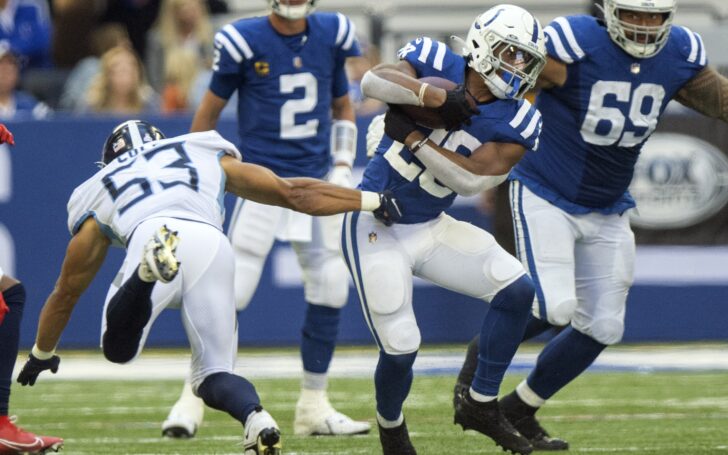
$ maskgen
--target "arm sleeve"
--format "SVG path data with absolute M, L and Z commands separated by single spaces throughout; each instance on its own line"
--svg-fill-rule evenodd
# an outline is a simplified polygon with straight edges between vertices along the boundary
M 252 59 L 254 55 L 250 46 L 239 30 L 229 23 L 216 33 L 214 40 L 213 63 L 212 67 L 213 73 L 210 84 L 210 89 L 215 95 L 228 100 L 243 79 L 242 71 L 241 70 L 246 61 Z
M 428 37 L 421 37 L 409 42 L 398 51 L 398 58 L 407 62 L 415 69 L 418 78 L 432 76 L 441 76 L 445 70 L 454 58 L 462 58 L 457 56 L 443 43 L 432 39 Z
M 571 17 L 558 17 L 552 21 L 549 25 L 544 28 L 544 32 L 546 36 L 546 46 L 548 55 L 553 58 L 567 64 L 578 62 L 586 58 L 587 54 L 585 50 L 588 44 L 583 37 L 585 29 L 596 26 L 593 18 L 585 17 L 569 16 Z

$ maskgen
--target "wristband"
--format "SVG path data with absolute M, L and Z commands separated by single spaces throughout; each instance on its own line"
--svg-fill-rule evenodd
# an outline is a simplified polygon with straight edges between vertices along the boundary
M 368 191 L 361 191 L 361 211 L 373 211 L 377 209 L 381 204 L 380 197 L 379 193 Z
M 413 142 L 408 148 L 412 153 L 416 153 L 419 149 L 427 143 L 429 137 L 425 137 L 420 140 Z
M 40 360 L 47 360 L 51 358 L 55 355 L 55 348 L 53 351 L 49 352 L 43 351 L 38 348 L 37 344 L 34 344 L 31 351 L 32 355 L 36 358 Z
M 421 108 L 425 105 L 424 100 L 426 90 L 429 85 L 428 83 L 422 83 L 418 94 L 418 104 Z

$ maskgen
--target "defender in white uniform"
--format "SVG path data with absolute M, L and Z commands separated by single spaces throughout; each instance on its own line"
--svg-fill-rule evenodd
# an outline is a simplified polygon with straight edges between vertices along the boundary
M 192 348 L 192 390 L 211 407 L 228 412 L 245 426 L 245 454 L 275 454 L 280 452 L 280 433 L 274 420 L 261 406 L 253 385 L 244 378 L 232 374 L 237 345 L 235 309 L 233 290 L 234 260 L 229 241 L 222 231 L 224 190 L 261 203 L 278 205 L 314 215 L 327 215 L 361 209 L 376 210 L 378 215 L 392 222 L 398 219 L 398 207 L 388 196 L 342 188 L 311 178 L 283 179 L 257 165 L 240 163 L 240 151 L 213 131 L 190 134 L 168 139 L 156 128 L 146 122 L 128 121 L 117 127 L 107 141 L 103 157 L 104 167 L 75 190 L 68 204 L 68 225 L 72 235 L 60 276 L 41 313 L 35 346 L 18 378 L 21 383 L 32 385 L 40 372 L 46 369 L 57 370 L 60 359 L 54 350 L 74 306 L 103 263 L 109 245 L 116 244 L 127 248 L 127 256 L 106 298 L 102 335 L 102 346 L 105 357 L 115 363 L 128 363 L 139 354 L 153 322 L 162 310 L 168 307 L 178 307 Z

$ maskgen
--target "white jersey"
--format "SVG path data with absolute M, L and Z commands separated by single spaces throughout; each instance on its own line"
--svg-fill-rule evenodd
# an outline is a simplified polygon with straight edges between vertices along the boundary
M 170 217 L 202 222 L 212 225 L 221 230 L 224 217 L 223 195 L 226 178 L 219 159 L 226 154 L 241 160 L 241 154 L 233 144 L 225 140 L 215 130 L 189 134 L 147 143 L 118 157 L 74 190 L 68 203 L 68 228 L 73 236 L 88 217 L 94 217 L 104 233 L 117 245 L 125 245 L 136 227 L 146 219 L 158 217 Z

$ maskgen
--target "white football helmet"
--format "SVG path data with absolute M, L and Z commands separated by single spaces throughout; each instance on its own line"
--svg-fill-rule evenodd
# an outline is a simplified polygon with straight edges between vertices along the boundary
M 274 13 L 284 18 L 294 20 L 304 18 L 315 9 L 316 0 L 307 0 L 301 4 L 297 5 L 292 5 L 288 4 L 289 0 L 285 3 L 281 0 L 268 0 L 269 6 Z
M 604 0 L 604 17 L 609 34 L 613 41 L 629 54 L 638 58 L 646 58 L 656 55 L 664 46 L 668 40 L 673 19 L 677 7 L 676 0 Z M 663 24 L 656 26 L 645 26 L 630 24 L 620 19 L 619 14 L 620 10 L 626 10 L 662 14 L 664 18 Z
M 533 87 L 546 61 L 546 50 L 543 30 L 538 20 L 526 10 L 514 5 L 503 4 L 491 8 L 477 17 L 470 28 L 466 38 L 464 52 L 468 65 L 481 75 L 491 92 L 497 97 L 503 99 L 520 99 L 527 91 Z

